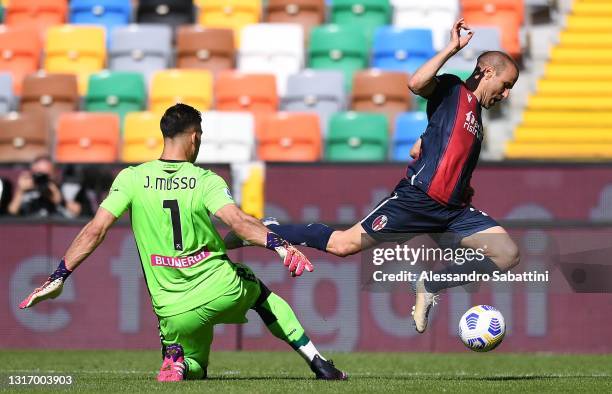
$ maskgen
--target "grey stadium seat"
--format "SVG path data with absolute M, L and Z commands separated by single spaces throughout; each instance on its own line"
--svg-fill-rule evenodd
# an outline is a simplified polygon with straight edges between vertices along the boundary
M 342 72 L 329 70 L 304 70 L 303 72 L 289 76 L 287 84 L 287 88 L 285 96 L 282 100 L 281 107 L 283 111 L 298 112 L 314 112 L 318 114 L 321 122 L 321 129 L 326 134 L 328 119 L 334 113 L 339 112 L 344 110 L 346 105 L 346 98 L 344 90 L 344 76 Z
M 489 50 L 501 50 L 501 33 L 497 27 L 486 27 L 470 26 L 474 34 L 468 46 L 460 51 L 457 55 L 453 56 L 445 65 L 445 69 L 452 70 L 459 70 L 472 71 L 476 64 L 477 57 L 483 52 Z
M 112 33 L 111 47 L 109 51 L 109 68 L 113 71 L 133 71 L 143 73 L 148 80 L 155 71 L 168 68 L 172 57 L 172 31 L 170 27 L 166 25 L 156 25 L 152 24 L 146 25 L 130 25 L 114 29 Z
M 0 73 L 0 115 L 6 114 L 10 112 L 13 107 L 14 103 L 14 99 L 11 74 L 7 73 Z

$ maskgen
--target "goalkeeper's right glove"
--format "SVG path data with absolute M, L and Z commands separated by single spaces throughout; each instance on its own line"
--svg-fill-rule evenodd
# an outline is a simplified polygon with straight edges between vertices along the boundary
M 35 305 L 40 302 L 50 298 L 53 299 L 59 296 L 63 289 L 64 282 L 72 272 L 66 267 L 64 258 L 62 259 L 59 265 L 53 274 L 51 274 L 44 284 L 40 287 L 37 288 L 18 305 L 21 310 Z
M 312 264 L 305 255 L 294 246 L 278 235 L 272 232 L 268 232 L 267 237 L 266 248 L 276 251 L 283 260 L 284 265 L 288 268 L 292 276 L 299 276 L 306 270 L 311 273 L 314 269 Z

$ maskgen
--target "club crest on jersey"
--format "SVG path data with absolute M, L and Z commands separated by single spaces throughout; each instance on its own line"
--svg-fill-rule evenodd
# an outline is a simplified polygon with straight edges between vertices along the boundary
M 381 230 L 385 227 L 388 222 L 388 219 L 386 215 L 379 215 L 379 216 L 375 218 L 372 224 L 372 230 L 376 231 L 380 231 Z

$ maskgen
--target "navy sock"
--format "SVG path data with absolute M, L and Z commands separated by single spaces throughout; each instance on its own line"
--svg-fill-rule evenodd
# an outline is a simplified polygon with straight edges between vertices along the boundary
M 473 272 L 492 275 L 493 271 L 501 271 L 491 259 L 486 257 L 481 261 L 474 260 L 468 261 L 461 265 L 454 263 L 443 269 L 434 273 L 434 274 L 444 274 L 448 275 L 463 274 L 469 274 Z M 436 293 L 442 290 L 471 283 L 471 281 L 436 281 L 426 280 L 424 284 L 427 291 L 432 293 Z
M 307 225 L 289 225 L 269 224 L 267 227 L 273 232 L 277 234 L 292 244 L 297 245 L 303 245 L 325 251 L 331 235 L 335 230 L 328 226 L 320 223 L 311 223 Z

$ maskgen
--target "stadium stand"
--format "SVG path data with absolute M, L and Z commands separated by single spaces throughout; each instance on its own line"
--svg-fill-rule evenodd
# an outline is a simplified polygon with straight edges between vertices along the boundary
M 101 25 L 105 27 L 107 40 L 110 40 L 112 31 L 115 27 L 129 24 L 131 19 L 131 4 L 130 0 L 72 0 L 70 3 L 70 11 L 69 22 L 72 24 L 88 24 Z
M 215 83 L 215 88 L 216 110 L 225 111 L 275 112 L 279 104 L 279 99 L 276 88 L 276 83 L 274 75 L 268 74 L 246 74 L 234 71 L 224 71 L 219 74 Z
M 407 73 L 382 71 L 377 69 L 373 69 L 365 71 L 357 72 L 354 76 L 351 110 L 362 112 L 370 112 L 381 113 L 387 116 L 389 125 L 394 124 L 396 116 L 400 113 L 412 109 L 414 98 L 410 91 L 407 87 L 409 78 Z
M 211 73 L 207 70 L 202 70 L 173 69 L 169 70 L 165 70 L 155 73 L 152 79 L 149 95 L 150 105 L 149 107 L 152 112 L 162 113 L 169 107 L 179 102 L 188 103 L 199 110 L 204 111 L 211 108 L 213 100 L 213 78 Z
M 109 52 L 109 69 L 116 71 L 127 71 L 140 72 L 144 74 L 147 80 L 150 80 L 153 74 L 157 71 L 168 68 L 171 63 L 172 56 L 172 31 L 169 26 L 161 25 L 130 25 L 123 27 L 119 27 L 113 30 L 112 35 L 111 46 Z
M 281 108 L 284 111 L 297 112 L 315 112 L 319 117 L 323 136 L 327 135 L 327 128 L 329 119 L 332 114 L 343 111 L 346 105 L 346 99 L 344 89 L 344 77 L 341 71 L 325 70 L 319 70 L 317 71 L 308 69 L 298 74 L 290 76 L 288 80 L 287 92 L 282 99 Z
M 390 23 L 391 19 L 391 6 L 388 0 L 334 0 L 331 5 L 330 14 L 330 19 L 332 23 L 340 25 L 352 25 L 356 26 L 364 31 L 368 40 L 371 39 L 373 33 L 376 28 Z
M 84 95 L 87 90 L 89 75 L 104 68 L 106 55 L 105 34 L 104 28 L 97 26 L 64 25 L 50 27 L 47 31 L 45 50 L 45 71 L 53 73 L 77 73 L 80 94 Z
M 42 37 L 47 29 L 52 26 L 64 24 L 67 20 L 68 8 L 68 2 L 65 0 L 11 0 L 7 7 L 5 22 L 7 26 L 15 26 L 36 28 Z
M 91 75 L 89 81 L 88 90 L 85 99 L 85 110 L 91 112 L 112 112 L 118 114 L 122 122 L 128 112 L 144 111 L 146 104 L 146 91 L 144 79 L 142 73 L 130 72 L 119 72 L 101 71 L 103 72 Z
M 321 157 L 321 133 L 318 115 L 311 113 L 301 113 L 279 112 L 262 116 L 261 122 L 258 126 L 259 133 L 258 156 L 260 160 L 271 161 L 292 161 L 296 162 L 307 161 L 318 161 Z
M 276 75 L 277 91 L 281 96 L 285 92 L 288 76 L 298 72 L 303 68 L 304 64 L 303 31 L 301 26 L 293 24 L 257 24 L 249 25 L 243 28 L 238 59 L 238 69 L 245 73 L 268 73 Z
M 199 8 L 199 24 L 206 27 L 228 28 L 233 30 L 235 34 L 236 42 L 239 43 L 241 39 L 240 35 L 242 28 L 250 24 L 258 23 L 261 19 L 262 7 L 261 0 L 197 0 L 196 4 Z
M 329 69 L 342 71 L 344 75 L 345 89 L 350 90 L 351 88 L 353 75 L 355 71 L 366 68 L 368 64 L 368 54 L 369 50 L 364 31 L 358 27 L 353 25 L 325 25 L 314 28 L 311 33 L 310 46 L 308 50 L 309 62 L 309 67 L 315 69 Z
M 156 159 L 160 156 L 163 145 L 163 139 L 160 130 L 160 123 L 161 115 L 150 112 L 131 112 L 126 115 L 123 125 L 123 140 L 121 158 L 123 162 L 132 163 L 138 163 Z
M 395 126 L 395 130 L 392 143 L 392 152 L 391 154 L 392 160 L 401 161 L 405 161 L 410 160 L 410 151 L 412 147 L 425 130 L 427 126 L 427 116 L 425 112 L 419 111 L 414 112 L 408 112 L 400 114 L 396 119 Z
M 194 5 L 192 0 L 139 0 L 136 15 L 136 19 L 139 24 L 164 24 L 170 27 L 175 28 L 182 25 L 195 23 L 195 14 Z
M 230 112 L 210 111 L 202 114 L 202 127 L 204 135 L 196 161 L 202 163 L 246 163 L 254 159 L 255 137 L 255 122 L 254 117 L 251 113 L 245 112 Z
M 387 158 L 388 136 L 388 124 L 386 116 L 381 114 L 348 112 L 335 114 L 331 117 L 326 144 L 326 152 L 325 157 L 327 161 L 385 161 Z
M 393 7 L 393 26 L 401 28 L 420 28 L 429 29 L 432 31 L 434 46 L 436 50 L 440 50 L 448 43 L 449 29 L 458 17 L 459 13 L 459 0 L 438 0 L 434 2 L 426 2 L 419 0 L 391 0 Z
M 469 46 L 465 48 L 445 64 L 444 68 L 446 72 L 455 73 L 469 72 L 471 74 L 475 67 L 477 58 L 482 52 L 489 50 L 501 50 L 501 31 L 496 27 L 473 27 L 474 36 L 470 41 Z
M 26 114 L 13 112 L 0 118 L 0 151 L 0 162 L 30 162 L 39 155 L 49 155 L 50 140 L 48 131 L 46 127 L 44 117 L 40 114 Z
M 0 71 L 11 73 L 13 80 L 14 91 L 16 95 L 20 95 L 23 79 L 27 74 L 35 72 L 39 67 L 41 47 L 40 35 L 37 30 L 31 28 L 27 28 L 0 26 Z
M 21 111 L 24 113 L 39 113 L 43 114 L 47 126 L 51 131 L 55 130 L 56 123 L 60 114 L 78 110 L 79 102 L 79 96 L 77 79 L 74 74 L 58 74 L 41 72 L 28 75 L 24 80 L 23 87 L 23 93 L 21 99 Z
M 210 71 L 215 75 L 220 71 L 235 68 L 235 52 L 233 31 L 229 29 L 215 28 L 204 28 L 195 24 L 194 26 L 180 26 L 177 32 L 177 49 L 176 68 L 191 68 L 206 69 Z
M 272 23 L 292 23 L 301 25 L 304 33 L 304 41 L 307 47 L 311 30 L 315 27 L 325 22 L 326 13 L 326 9 L 324 0 L 269 0 L 266 9 L 266 21 Z
M 0 73 L 0 115 L 6 114 L 12 110 L 14 105 L 14 99 L 12 78 L 11 74 L 7 73 Z
M 59 162 L 84 163 L 112 163 L 118 159 L 118 150 L 120 133 L 119 118 L 117 114 L 101 113 L 72 112 L 74 113 L 64 113 L 59 116 L 56 136 L 55 159 Z
M 433 46 L 431 30 L 425 29 L 402 29 L 391 27 L 379 27 L 374 34 L 374 41 L 372 51 L 372 67 L 386 70 L 401 71 L 409 73 L 413 73 L 424 63 L 435 54 Z

